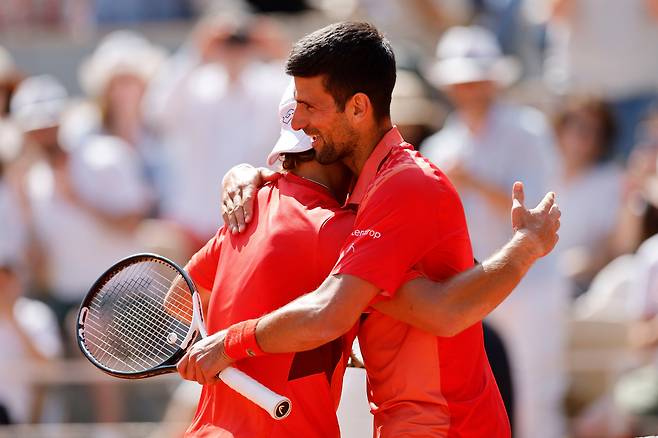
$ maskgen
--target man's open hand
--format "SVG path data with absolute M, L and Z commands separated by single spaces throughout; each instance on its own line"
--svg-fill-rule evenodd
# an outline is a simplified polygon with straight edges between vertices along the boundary
M 532 244 L 533 251 L 537 257 L 542 257 L 549 253 L 555 246 L 559 238 L 557 233 L 560 227 L 560 219 L 561 213 L 557 203 L 555 193 L 551 192 L 547 193 L 542 200 L 535 208 L 527 209 L 524 204 L 524 191 L 522 182 L 515 182 L 513 188 L 513 202 L 511 212 L 512 227 L 515 231 L 523 234 L 529 237 Z

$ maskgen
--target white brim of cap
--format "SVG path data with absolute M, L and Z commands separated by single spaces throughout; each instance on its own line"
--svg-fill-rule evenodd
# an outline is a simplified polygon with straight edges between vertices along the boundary
M 290 153 L 297 153 L 307 151 L 312 149 L 312 142 L 310 137 L 301 130 L 297 131 L 294 131 L 290 129 L 282 128 L 279 139 L 273 148 L 267 159 L 268 165 L 272 166 L 279 158 L 281 154 Z
M 427 75 L 427 79 L 436 86 L 441 87 L 465 83 L 485 81 L 494 81 L 504 86 L 508 86 L 514 83 L 520 77 L 520 66 L 515 59 L 507 57 L 503 57 L 492 61 L 475 60 L 471 58 L 455 58 L 437 61 L 430 67 Z

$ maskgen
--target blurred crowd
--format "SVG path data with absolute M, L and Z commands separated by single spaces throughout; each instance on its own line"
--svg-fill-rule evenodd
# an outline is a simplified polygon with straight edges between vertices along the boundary
M 391 115 L 405 137 L 448 175 L 462 196 L 476 258 L 484 259 L 510 238 L 509 214 L 513 181 L 524 182 L 527 205 L 535 205 L 547 190 L 555 191 L 563 214 L 560 241 L 554 253 L 537 264 L 510 297 L 486 320 L 487 328 L 498 341 L 486 347 L 511 417 L 515 437 L 625 437 L 654 432 L 658 410 L 658 0 L 391 0 L 311 1 L 145 0 L 141 1 L 65 0 L 0 2 L 0 41 L 28 28 L 49 28 L 78 39 L 83 27 L 99 42 L 77 65 L 76 90 L 64 87 L 73 80 L 50 71 L 27 71 L 9 49 L 0 46 L 0 341 L 0 368 L 80 357 L 72 335 L 75 311 L 90 285 L 112 262 L 138 251 L 154 251 L 184 263 L 221 225 L 219 202 L 221 177 L 229 168 L 244 161 L 261 167 L 278 136 L 277 104 L 287 84 L 283 66 L 292 42 L 303 34 L 339 19 L 365 19 L 376 25 L 392 40 L 399 68 Z M 27 382 L 14 382 L 2 372 L 0 388 L 0 424 L 81 420 L 60 390 L 45 395 Z M 189 24 L 189 35 L 172 51 L 139 32 L 136 22 L 178 20 Z M 100 384 L 83 394 L 93 404 L 102 398 L 111 408 L 85 421 L 118 421 L 124 394 Z M 577 352 L 596 347 L 612 354 L 575 370 Z M 597 373 L 608 373 L 602 384 Z

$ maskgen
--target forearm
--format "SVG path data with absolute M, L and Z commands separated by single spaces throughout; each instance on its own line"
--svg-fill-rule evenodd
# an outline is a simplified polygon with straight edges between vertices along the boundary
M 518 232 L 509 243 L 482 263 L 441 283 L 437 283 L 422 279 L 415 280 L 403 285 L 392 300 L 374 305 L 377 309 L 393 317 L 439 336 L 453 336 L 484 318 L 510 294 L 539 256 L 533 250 L 534 246 L 531 238 Z
M 311 293 L 294 301 L 272 313 L 265 316 L 259 320 L 256 330 L 256 340 L 261 349 L 267 353 L 281 353 L 303 351 L 312 349 L 331 341 L 341 334 L 340 330 L 336 329 L 323 320 L 323 307 L 313 299 Z
M 331 276 L 314 292 L 301 297 L 260 319 L 256 328 L 256 339 L 259 347 L 266 353 L 278 353 L 302 351 L 315 348 L 333 340 L 347 332 L 357 321 L 360 315 L 378 291 L 377 287 L 355 277 L 347 276 Z

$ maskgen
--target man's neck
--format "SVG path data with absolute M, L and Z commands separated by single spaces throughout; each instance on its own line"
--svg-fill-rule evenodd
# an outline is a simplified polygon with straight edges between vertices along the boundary
M 386 120 L 363 133 L 358 145 L 355 146 L 354 151 L 345 161 L 345 165 L 347 165 L 354 175 L 359 176 L 365 164 L 372 153 L 382 139 L 393 127 L 390 119 L 386 119 Z
M 460 114 L 461 118 L 468 129 L 474 136 L 478 136 L 484 131 L 493 105 L 491 105 L 484 107 L 464 108 L 460 109 Z
M 315 182 L 327 188 L 336 200 L 342 203 L 345 199 L 350 185 L 352 174 L 350 170 L 345 165 L 340 162 L 328 165 L 323 165 L 314 161 L 299 163 L 295 169 L 291 170 L 292 173 L 298 176 Z

